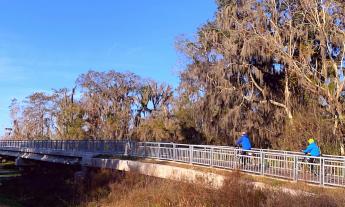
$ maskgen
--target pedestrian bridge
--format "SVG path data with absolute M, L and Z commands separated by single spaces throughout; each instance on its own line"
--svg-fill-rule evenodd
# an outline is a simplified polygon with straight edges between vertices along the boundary
M 322 185 L 330 186 L 345 187 L 345 156 L 324 155 L 321 157 L 312 157 L 315 161 L 312 163 L 308 162 L 310 157 L 298 152 L 263 149 L 254 149 L 243 152 L 243 150 L 227 146 L 195 145 L 180 144 L 174 143 L 152 142 L 120 141 L 96 140 L 67 141 L 63 140 L 32 140 L 28 141 L 4 140 L 0 142 L 0 156 L 10 156 L 22 160 L 35 160 L 75 165 L 98 167 L 103 166 L 93 162 L 95 157 L 100 157 L 122 156 L 136 158 L 149 158 L 159 160 L 172 161 L 232 170 L 239 170 L 245 172 L 259 175 L 296 181 L 302 181 Z

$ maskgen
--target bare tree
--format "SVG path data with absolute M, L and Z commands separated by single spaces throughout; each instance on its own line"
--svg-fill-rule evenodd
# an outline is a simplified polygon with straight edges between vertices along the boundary
M 77 81 L 78 85 L 84 89 L 82 104 L 85 111 L 86 122 L 89 135 L 95 138 L 107 138 L 118 139 L 125 138 L 128 136 L 130 129 L 130 124 L 132 120 L 132 106 L 135 99 L 134 97 L 138 86 L 138 77 L 132 73 L 121 73 L 113 71 L 105 72 L 99 72 L 91 71 L 86 74 L 81 75 Z
M 51 114 L 52 109 L 51 96 L 47 95 L 43 93 L 37 93 L 39 92 L 31 94 L 33 95 L 28 96 L 24 102 L 25 106 L 23 111 L 22 124 L 22 135 L 29 139 L 47 139 L 51 138 L 52 134 L 52 129 L 53 123 L 52 119 Z
M 21 112 L 20 105 L 17 99 L 16 100 L 15 98 L 11 100 L 11 103 L 9 107 L 10 108 L 10 112 L 11 118 L 13 122 L 12 129 L 10 137 L 14 139 L 20 139 L 22 135 L 21 129 L 21 125 L 24 123 L 20 123 L 21 119 L 20 114 L 21 116 Z

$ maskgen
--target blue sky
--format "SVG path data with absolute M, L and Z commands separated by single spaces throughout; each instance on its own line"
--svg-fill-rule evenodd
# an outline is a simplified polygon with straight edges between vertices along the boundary
M 156 0 L 67 0 L 33 0 L 27 1 L 21 0 L 0 0 L 0 131 L 2 135 L 4 127 L 10 126 L 8 107 L 11 99 L 15 97 L 21 100 L 33 92 L 38 91 L 48 92 L 51 88 L 72 87 L 78 75 L 92 69 L 102 71 L 113 69 L 120 71 L 131 71 L 144 77 L 166 82 L 176 86 L 178 82 L 178 72 L 181 68 L 179 61 L 179 56 L 175 49 L 174 43 L 177 36 L 182 35 L 193 37 L 198 27 L 208 20 L 212 19 L 216 8 L 214 0 L 172 0 L 168 1 Z

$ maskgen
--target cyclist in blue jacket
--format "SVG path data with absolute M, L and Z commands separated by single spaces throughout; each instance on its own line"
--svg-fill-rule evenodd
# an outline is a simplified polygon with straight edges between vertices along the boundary
M 303 152 L 306 154 L 310 154 L 310 156 L 317 157 L 319 157 L 321 155 L 320 150 L 316 143 L 315 144 L 315 140 L 311 138 L 311 139 L 308 140 L 309 145 L 307 147 Z
M 243 150 L 251 150 L 251 142 L 249 137 L 247 133 L 248 132 L 242 132 L 241 136 L 236 142 L 236 146 L 241 146 Z
M 244 150 L 251 150 L 251 142 L 249 137 L 247 133 L 248 132 L 242 132 L 241 136 L 236 142 L 236 146 L 241 146 L 242 148 L 241 155 L 245 155 L 249 154 Z M 247 160 L 247 159 L 249 159 L 244 156 L 241 157 L 241 162 L 242 162 L 244 166 L 246 166 Z
M 313 157 L 317 157 L 321 156 L 320 148 L 319 148 L 317 144 L 316 144 L 314 139 L 311 138 L 309 139 L 308 140 L 309 145 L 307 147 L 303 152 L 304 153 L 307 155 L 309 155 Z M 308 161 L 310 163 L 315 163 L 315 158 L 309 158 Z M 310 168 L 312 172 L 316 173 L 314 171 L 314 166 L 315 165 L 311 164 Z

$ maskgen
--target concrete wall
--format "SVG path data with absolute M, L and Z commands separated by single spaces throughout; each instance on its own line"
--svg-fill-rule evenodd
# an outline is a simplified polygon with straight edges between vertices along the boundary
M 206 184 L 212 187 L 218 188 L 221 187 L 224 181 L 224 176 L 212 173 L 198 171 L 174 166 L 142 162 L 129 160 L 109 159 L 89 158 L 91 159 L 84 160 L 83 163 L 85 166 L 102 168 L 113 169 L 124 171 L 131 171 L 150 176 L 166 179 L 182 181 L 193 183 Z

